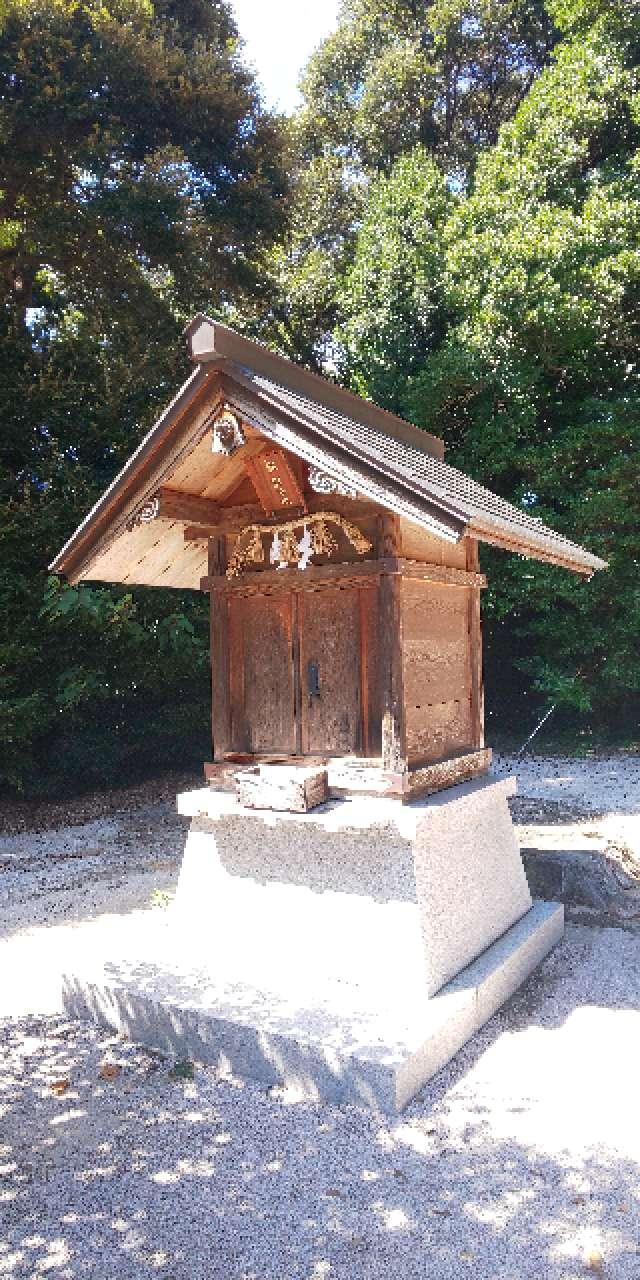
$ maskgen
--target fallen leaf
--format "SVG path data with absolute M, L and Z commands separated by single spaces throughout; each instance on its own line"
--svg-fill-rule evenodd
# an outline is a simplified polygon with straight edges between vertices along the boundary
M 101 1064 L 99 1072 L 100 1078 L 108 1081 L 116 1079 L 120 1075 L 122 1068 L 119 1064 L 111 1062 L 106 1062 Z
M 64 1095 L 70 1086 L 70 1079 L 61 1079 L 53 1082 L 50 1086 L 51 1092 L 58 1096 Z

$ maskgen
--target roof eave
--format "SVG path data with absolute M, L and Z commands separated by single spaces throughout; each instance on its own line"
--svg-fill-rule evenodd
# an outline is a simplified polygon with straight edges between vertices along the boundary
M 209 379 L 209 370 L 198 366 L 180 388 L 177 394 L 166 407 L 124 466 L 48 566 L 49 572 L 61 575 L 69 576 L 77 564 L 88 557 L 102 520 L 114 504 L 137 482 L 144 464 L 191 405 Z
M 514 530 L 504 531 L 475 518 L 470 519 L 467 528 L 468 535 L 505 550 L 560 567 L 590 579 L 595 571 L 608 568 L 608 562 L 577 546 L 561 541 L 557 546 L 554 540 L 541 534 L 539 539 L 524 530 L 520 536 Z

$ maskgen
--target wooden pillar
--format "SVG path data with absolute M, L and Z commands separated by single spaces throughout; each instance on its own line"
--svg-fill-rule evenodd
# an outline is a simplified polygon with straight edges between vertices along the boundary
M 213 761 L 220 761 L 231 748 L 230 704 L 229 699 L 229 657 L 228 642 L 229 620 L 228 598 L 218 585 L 226 570 L 226 541 L 223 535 L 209 539 L 210 621 L 210 652 L 212 687 L 212 739 Z
M 379 592 L 379 666 L 381 686 L 382 728 L 382 769 L 395 773 L 406 772 L 407 762 L 402 663 L 402 624 L 401 597 L 402 581 L 400 575 L 394 572 L 381 574 Z M 398 516 L 380 516 L 379 545 L 379 557 L 386 559 L 398 557 L 400 544 L 400 522 Z
M 469 651 L 471 678 L 471 710 L 472 744 L 475 749 L 483 748 L 485 744 L 484 727 L 484 695 L 481 620 L 481 596 L 479 587 L 470 587 L 469 592 Z M 467 542 L 467 568 L 469 572 L 478 573 L 480 572 L 477 540 L 469 538 Z

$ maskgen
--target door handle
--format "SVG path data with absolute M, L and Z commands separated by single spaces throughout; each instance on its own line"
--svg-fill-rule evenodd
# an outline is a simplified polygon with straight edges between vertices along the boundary
M 308 692 L 310 697 L 320 697 L 320 679 L 319 666 L 317 662 L 309 661 L 307 669 Z

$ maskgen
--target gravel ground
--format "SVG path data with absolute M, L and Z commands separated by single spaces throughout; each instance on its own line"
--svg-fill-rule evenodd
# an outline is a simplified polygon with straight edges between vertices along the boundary
M 591 1274 L 634 1280 L 640 1275 L 639 1119 L 634 1100 L 640 1035 L 640 940 L 621 931 L 571 928 L 562 944 L 528 985 L 451 1064 L 396 1123 L 382 1122 L 357 1110 L 310 1104 L 232 1080 L 215 1084 L 203 1069 L 186 1079 L 137 1047 L 120 1043 L 88 1027 L 51 1019 L 6 1023 L 3 1034 L 0 1147 L 0 1274 L 15 1277 L 96 1277 L 103 1280 L 161 1275 L 176 1280 L 378 1280 L 460 1280 L 575 1280 Z M 116 1078 L 103 1079 L 104 1064 L 122 1068 Z
M 518 794 L 524 797 L 557 802 L 585 813 L 629 815 L 640 815 L 640 756 L 629 754 L 582 759 L 557 756 L 542 756 L 526 755 L 522 757 L 495 753 L 493 771 L 500 776 L 516 775 L 518 780 Z
M 562 944 L 513 1001 L 488 1024 L 396 1123 L 388 1123 L 352 1108 L 333 1109 L 230 1079 L 218 1084 L 203 1069 L 174 1071 L 151 1054 L 55 1013 L 55 980 L 66 941 L 76 929 L 118 929 L 118 920 L 153 908 L 152 901 L 174 884 L 184 834 L 167 801 L 146 791 L 130 813 L 131 793 L 122 793 L 115 813 L 103 799 L 57 817 L 68 825 L 29 836 L 27 815 L 12 819 L 0 847 L 0 1002 L 17 1016 L 0 1019 L 0 1276 L 116 1279 L 157 1275 L 173 1280 L 408 1280 L 529 1280 L 573 1280 L 593 1274 L 624 1280 L 640 1278 L 640 1122 L 634 1102 L 640 1034 L 640 936 L 618 930 L 569 927 Z M 622 757 L 594 762 L 531 760 L 518 764 L 523 824 L 581 833 L 640 813 L 640 759 Z

